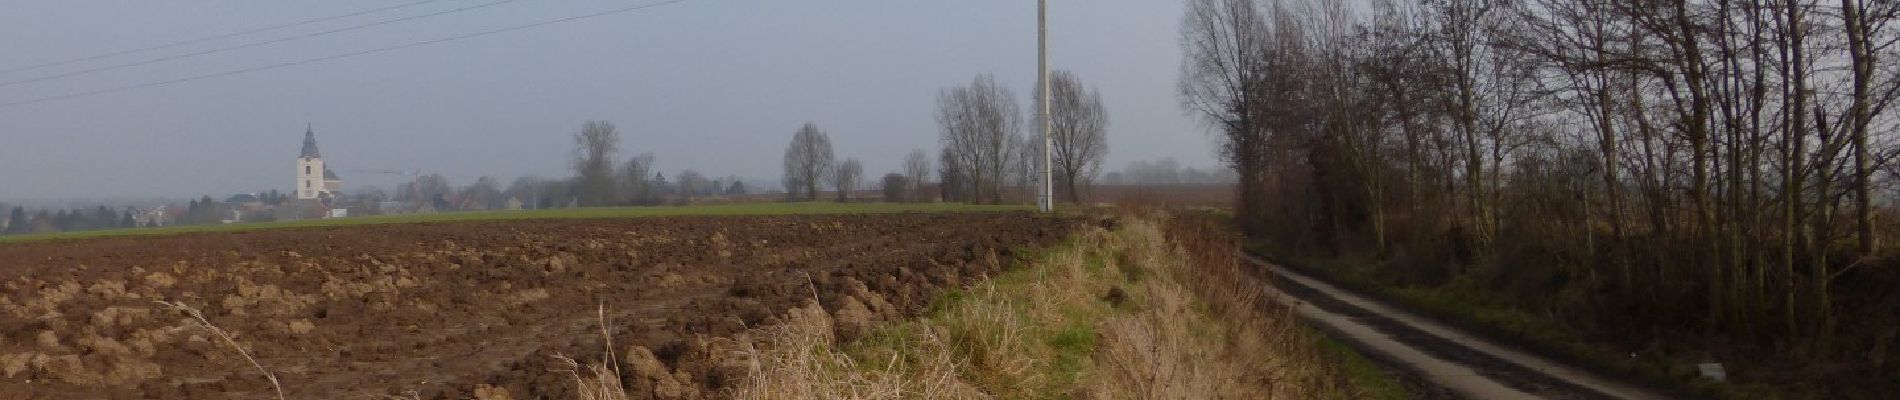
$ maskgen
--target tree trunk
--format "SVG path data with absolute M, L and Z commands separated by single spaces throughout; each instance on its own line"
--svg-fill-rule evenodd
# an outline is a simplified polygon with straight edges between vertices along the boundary
M 1844 24 L 1844 32 L 1847 36 L 1852 70 L 1852 94 L 1848 126 L 1853 156 L 1854 192 L 1857 205 L 1856 213 L 1858 254 L 1864 257 L 1872 254 L 1877 244 L 1873 223 L 1871 189 L 1866 141 L 1867 128 L 1870 118 L 1868 106 L 1869 86 L 1873 71 L 1874 56 L 1869 48 L 1869 28 L 1863 18 L 1856 0 L 1840 0 Z

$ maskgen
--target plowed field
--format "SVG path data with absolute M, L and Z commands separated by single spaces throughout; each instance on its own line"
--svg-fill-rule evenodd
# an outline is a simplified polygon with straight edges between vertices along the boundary
M 836 317 L 838 334 L 849 339 L 877 320 L 913 315 L 939 292 L 998 272 L 1023 250 L 1050 244 L 1066 236 L 1073 222 L 1018 213 L 834 216 L 682 217 L 599 220 L 542 220 L 394 225 L 0 244 L 0 399 L 275 398 L 271 385 L 241 355 L 182 313 L 156 304 L 166 300 L 199 308 L 210 322 L 232 333 L 268 369 L 276 373 L 290 399 L 361 399 L 397 395 L 425 398 L 570 398 L 573 381 L 555 355 L 600 359 L 602 308 L 635 398 L 714 398 L 746 372 L 733 358 L 735 334 L 773 323 L 785 311 L 816 298 Z

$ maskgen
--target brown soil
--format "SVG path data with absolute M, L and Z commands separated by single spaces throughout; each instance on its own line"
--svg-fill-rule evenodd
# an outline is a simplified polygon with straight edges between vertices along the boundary
M 554 355 L 597 361 L 604 356 L 598 307 L 605 307 L 619 362 L 636 398 L 717 398 L 747 372 L 735 356 L 738 333 L 775 322 L 789 309 L 816 299 L 837 318 L 840 337 L 853 337 L 873 321 L 916 314 L 940 291 L 996 273 L 1024 248 L 1044 246 L 1065 237 L 1072 222 L 1020 214 L 909 214 L 847 216 L 704 217 L 447 223 L 0 244 L 0 398 L 69 399 L 120 398 L 274 398 L 267 380 L 217 337 L 155 302 L 175 301 L 199 308 L 212 323 L 229 331 L 280 379 L 290 398 L 354 399 L 384 396 L 501 399 L 572 398 L 572 369 Z

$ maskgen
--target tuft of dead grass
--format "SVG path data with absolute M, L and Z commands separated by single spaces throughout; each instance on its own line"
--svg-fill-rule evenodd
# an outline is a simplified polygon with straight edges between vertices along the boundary
M 613 339 L 603 302 L 597 306 L 597 316 L 604 344 L 605 361 L 590 363 L 585 365 L 568 356 L 557 354 L 552 357 L 565 366 L 576 386 L 576 396 L 581 400 L 629 400 L 633 398 L 622 381 L 623 372 L 620 368 L 617 355 L 613 349 Z

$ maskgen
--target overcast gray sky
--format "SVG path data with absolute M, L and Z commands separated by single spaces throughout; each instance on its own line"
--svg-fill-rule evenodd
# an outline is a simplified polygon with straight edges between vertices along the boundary
M 304 125 L 314 124 L 326 160 L 353 186 L 390 184 L 406 178 L 351 172 L 363 169 L 420 170 L 445 174 L 460 186 L 482 175 L 566 177 L 571 135 L 585 119 L 609 119 L 623 130 L 623 156 L 651 151 L 669 174 L 689 167 L 711 176 L 778 177 L 783 149 L 796 128 L 810 120 L 830 132 L 839 157 L 859 157 L 872 177 L 894 169 L 911 148 L 937 149 L 936 91 L 990 72 L 1019 94 L 1027 112 L 1035 64 L 1034 0 L 879 1 L 689 0 L 678 4 L 483 37 L 291 67 L 87 97 L 0 108 L 0 200 L 122 196 L 191 196 L 289 188 Z M 1179 108 L 1174 89 L 1179 63 L 1177 27 L 1183 2 L 1166 0 L 1051 0 L 1052 63 L 1102 91 L 1110 114 L 1111 170 L 1134 160 L 1174 157 L 1191 166 L 1215 165 L 1213 138 Z M 164 50 L 0 75 L 0 104 L 149 83 L 434 39 L 637 5 L 655 0 L 523 0 L 400 23 L 140 66 L 23 84 L 14 82 L 489 3 L 497 0 L 442 0 L 408 8 Z M 5 1 L 0 18 L 0 70 L 233 32 L 405 3 L 417 0 L 235 1 Z

